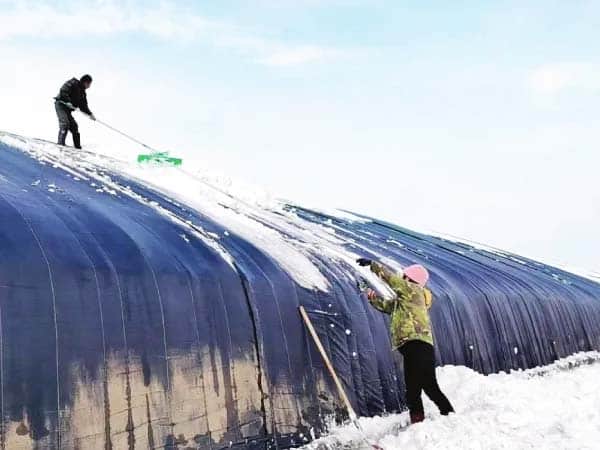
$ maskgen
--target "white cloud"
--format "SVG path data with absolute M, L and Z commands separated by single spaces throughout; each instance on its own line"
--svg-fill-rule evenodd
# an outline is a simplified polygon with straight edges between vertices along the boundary
M 337 50 L 322 46 L 301 44 L 291 44 L 262 37 L 251 31 L 225 23 L 213 20 L 170 3 L 148 6 L 115 3 L 114 1 L 85 2 L 73 3 L 62 9 L 48 3 L 17 2 L 12 8 L 4 7 L 0 16 L 0 41 L 23 37 L 70 38 L 85 36 L 105 36 L 127 33 L 138 33 L 165 40 L 176 40 L 186 42 L 198 42 L 233 50 L 259 63 L 271 66 L 299 65 L 334 58 L 341 53 Z
M 544 65 L 536 68 L 530 73 L 529 82 L 531 89 L 538 94 L 553 96 L 567 90 L 590 91 L 600 91 L 600 65 L 581 63 L 554 63 Z
M 258 60 L 260 63 L 271 66 L 290 66 L 303 64 L 330 59 L 341 55 L 341 51 L 312 46 L 300 46 L 302 47 L 290 48 L 286 48 L 275 52 L 264 58 Z
M 18 2 L 12 9 L 4 8 L 0 17 L 0 39 L 6 39 L 22 37 L 61 37 L 100 36 L 126 32 L 143 33 L 160 38 L 194 39 L 213 33 L 226 31 L 226 26 L 172 6 L 166 3 L 151 7 L 139 7 L 135 8 L 130 5 L 120 5 L 110 0 L 101 2 L 75 3 L 64 9 L 60 9 L 54 5 L 42 3 Z

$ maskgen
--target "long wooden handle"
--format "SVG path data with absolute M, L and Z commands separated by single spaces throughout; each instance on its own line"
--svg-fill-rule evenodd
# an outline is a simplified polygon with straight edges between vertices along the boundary
M 349 416 L 352 421 L 356 421 L 357 416 L 347 396 L 339 378 L 316 332 L 310 319 L 303 306 L 299 306 L 299 310 L 304 322 L 312 337 L 315 344 L 321 355 L 334 381 L 340 395 L 347 409 Z

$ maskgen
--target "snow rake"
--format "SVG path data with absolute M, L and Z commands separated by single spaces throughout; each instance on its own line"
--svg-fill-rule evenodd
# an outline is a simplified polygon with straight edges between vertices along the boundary
M 160 165 L 164 164 L 176 166 L 179 166 L 183 163 L 181 158 L 170 157 L 167 152 L 154 152 L 156 153 L 143 154 L 139 154 L 137 158 L 137 163 L 151 163 Z
M 362 435 L 362 440 L 370 447 L 376 450 L 384 450 L 381 446 L 369 442 L 362 427 L 358 421 L 358 417 L 350 402 L 338 376 L 334 368 L 308 315 L 303 306 L 299 306 L 299 310 L 303 320 L 325 364 L 333 379 L 339 394 L 348 412 L 349 417 L 354 426 L 359 430 Z
M 139 154 L 137 157 L 137 163 L 147 163 L 159 165 L 182 166 L 183 159 L 170 156 L 168 151 L 159 151 L 151 147 L 135 138 L 112 126 L 107 123 L 95 118 L 90 117 L 94 121 L 130 140 L 143 147 L 149 150 L 151 152 L 144 154 Z M 60 103 L 71 108 L 72 106 L 61 100 L 56 100 Z M 89 117 L 89 115 L 80 110 L 81 112 Z
M 182 162 L 182 158 L 171 157 L 167 151 L 159 151 L 149 146 L 127 134 L 119 130 L 100 120 L 96 119 L 96 122 L 127 138 L 151 151 L 145 154 L 139 154 L 137 157 L 137 162 L 149 164 L 162 165 L 181 166 Z

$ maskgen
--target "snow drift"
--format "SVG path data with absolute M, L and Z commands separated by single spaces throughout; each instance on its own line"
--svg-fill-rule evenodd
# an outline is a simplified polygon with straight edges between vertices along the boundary
M 570 356 L 548 366 L 522 371 L 484 376 L 464 367 L 446 366 L 437 369 L 439 381 L 458 412 L 447 417 L 440 416 L 434 404 L 425 399 L 426 422 L 409 427 L 410 420 L 407 412 L 380 417 L 360 418 L 362 433 L 353 425 L 333 426 L 328 435 L 307 445 L 306 450 L 367 449 L 365 442 L 376 443 L 386 450 L 418 449 L 423 450 L 453 449 L 476 450 L 525 449 L 556 449 L 589 450 L 596 449 L 600 440 L 600 392 L 597 388 L 600 371 L 600 352 L 588 352 Z
M 253 194 L 205 175 L 174 168 L 141 167 L 94 153 L 69 151 L 46 142 L 0 132 L 0 339 L 1 442 L 5 448 L 229 448 L 295 447 L 319 435 L 329 417 L 343 414 L 335 390 L 299 318 L 298 305 L 306 307 L 359 414 L 369 416 L 403 409 L 401 366 L 390 350 L 386 318 L 369 307 L 356 289 L 357 279 L 370 276 L 352 263 L 359 255 L 381 260 L 395 268 L 418 261 L 432 270 L 431 286 L 436 300 L 432 312 L 439 364 L 463 365 L 484 374 L 542 365 L 578 351 L 600 350 L 600 286 L 588 279 L 527 259 L 414 232 L 384 222 L 347 213 L 316 211 Z M 370 281 L 383 292 L 386 288 L 371 277 Z

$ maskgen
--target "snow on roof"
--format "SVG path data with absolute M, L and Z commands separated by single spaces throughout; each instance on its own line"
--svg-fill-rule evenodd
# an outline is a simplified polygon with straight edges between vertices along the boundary
M 312 224 L 300 219 L 262 189 L 234 181 L 227 177 L 200 170 L 134 164 L 100 153 L 85 151 L 73 151 L 42 140 L 21 138 L 4 132 L 0 140 L 27 152 L 42 162 L 48 163 L 84 180 L 93 178 L 99 186 L 99 191 L 125 194 L 169 217 L 216 250 L 231 264 L 234 258 L 219 242 L 228 237 L 208 234 L 198 226 L 139 195 L 130 186 L 122 186 L 107 173 L 126 176 L 167 196 L 173 201 L 189 206 L 224 227 L 229 234 L 236 235 L 250 243 L 268 255 L 302 287 L 324 291 L 329 290 L 329 284 L 315 263 L 315 259 L 322 254 L 352 264 L 358 255 L 345 248 L 346 241 L 340 240 L 330 227 Z M 352 214 L 336 210 L 327 210 L 327 214 L 347 221 L 366 221 Z M 367 274 L 374 285 L 384 293 L 387 289 L 376 279 Z M 108 154 L 116 154 L 112 148 Z

